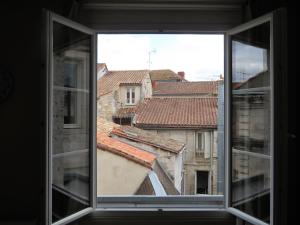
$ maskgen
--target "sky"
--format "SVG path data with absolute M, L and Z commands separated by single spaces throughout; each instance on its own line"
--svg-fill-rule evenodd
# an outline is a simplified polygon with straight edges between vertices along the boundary
M 233 73 L 233 82 L 241 82 L 245 81 L 261 72 L 266 71 L 268 68 L 267 61 L 268 59 L 267 54 L 267 50 L 262 48 L 257 47 L 247 44 L 242 43 L 237 41 L 233 41 L 232 45 L 233 69 L 232 67 Z
M 98 63 L 106 63 L 108 70 L 130 70 L 153 69 L 170 69 L 175 72 L 184 71 L 186 79 L 190 81 L 211 80 L 215 80 L 219 79 L 220 75 L 224 75 L 224 39 L 223 35 L 207 35 L 163 34 L 100 34 L 98 37 Z

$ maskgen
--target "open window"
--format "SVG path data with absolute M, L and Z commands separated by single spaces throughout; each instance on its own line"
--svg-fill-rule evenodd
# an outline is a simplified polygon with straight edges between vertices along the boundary
M 48 122 L 47 189 L 47 213 L 46 224 L 62 224 L 78 218 L 92 211 L 98 201 L 105 201 L 111 205 L 125 203 L 120 207 L 149 205 L 153 208 L 175 207 L 180 208 L 198 208 L 200 200 L 215 209 L 220 208 L 219 201 L 223 202 L 223 196 L 212 196 L 200 199 L 193 196 L 166 198 L 162 197 L 154 198 L 143 197 L 134 202 L 130 199 L 126 200 L 112 196 L 105 198 L 96 198 L 96 175 L 95 171 L 96 151 L 95 139 L 96 129 L 96 88 L 95 31 L 51 13 L 49 13 L 49 45 Z M 225 55 L 227 70 L 225 77 L 225 137 L 226 151 L 225 164 L 226 170 L 225 177 L 226 191 L 224 195 L 226 200 L 224 208 L 238 217 L 253 224 L 273 224 L 274 166 L 274 84 L 273 13 L 240 26 L 227 32 L 225 45 L 227 51 Z M 197 171 L 195 175 L 196 179 L 196 194 L 205 194 L 209 192 L 210 174 L 206 171 Z M 126 88 L 126 104 L 135 104 L 137 97 L 134 87 Z M 197 147 L 199 154 L 203 154 L 206 142 L 205 133 L 197 133 Z M 149 180 L 155 180 L 156 176 L 149 176 Z

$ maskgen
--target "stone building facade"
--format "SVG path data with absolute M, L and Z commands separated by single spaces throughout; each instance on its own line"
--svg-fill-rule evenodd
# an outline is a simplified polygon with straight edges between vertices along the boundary
M 125 70 L 123 71 L 108 71 L 103 75 L 99 78 L 98 82 L 97 105 L 97 110 L 98 116 L 103 118 L 109 121 L 113 121 L 120 124 L 131 124 L 132 115 L 135 106 L 145 98 L 150 98 L 152 94 L 152 87 L 149 72 L 148 70 Z
M 203 194 L 217 194 L 217 164 L 218 160 L 217 151 L 217 97 L 179 98 L 174 97 L 172 98 L 169 97 L 165 98 L 152 98 L 138 106 L 135 113 L 134 125 L 153 133 L 163 138 L 171 138 L 186 144 L 186 149 L 183 156 L 184 172 L 184 182 L 182 194 L 188 195 Z

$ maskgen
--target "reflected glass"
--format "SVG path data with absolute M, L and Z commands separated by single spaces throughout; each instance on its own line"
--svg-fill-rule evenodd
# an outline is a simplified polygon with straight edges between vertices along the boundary
M 54 22 L 53 27 L 53 76 L 52 123 L 52 223 L 83 209 L 89 207 L 90 191 L 90 119 L 89 115 L 90 95 L 89 89 L 90 69 L 91 45 L 91 36 L 87 34 L 79 32 L 64 25 Z
M 270 119 L 271 115 L 270 94 L 270 23 L 263 24 L 232 36 L 232 127 L 232 138 L 231 142 L 232 146 L 232 157 L 231 196 L 232 206 L 240 210 L 265 222 L 270 222 L 270 162 L 271 158 L 270 149 Z

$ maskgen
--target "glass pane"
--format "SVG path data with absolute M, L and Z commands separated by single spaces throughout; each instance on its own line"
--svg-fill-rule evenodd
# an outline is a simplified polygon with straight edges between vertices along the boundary
M 126 101 L 129 105 L 130 101 L 130 89 L 127 89 L 127 101 Z
M 90 183 L 90 123 L 89 110 L 90 104 L 89 100 L 90 96 L 89 87 L 91 47 L 91 36 L 87 34 L 82 33 L 58 23 L 54 22 L 53 25 L 53 77 L 52 128 L 52 223 L 81 210 L 89 206 L 90 194 L 89 195 Z
M 271 158 L 270 151 L 270 118 L 271 114 L 270 97 L 270 23 L 263 24 L 232 36 L 232 138 L 232 175 L 231 180 L 232 194 L 231 196 L 232 206 L 265 222 L 270 222 L 270 162 Z
M 67 87 L 75 88 L 77 84 L 78 74 L 78 62 L 70 60 L 70 62 L 66 61 L 65 60 L 64 67 L 64 86 Z
M 130 103 L 134 104 L 135 102 L 135 88 L 130 89 L 132 90 L 132 102 Z
M 69 91 L 65 91 L 64 94 L 64 124 L 76 124 L 77 120 L 76 122 L 77 117 L 76 119 L 77 107 L 76 109 L 77 103 L 77 93 Z

